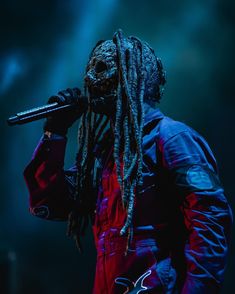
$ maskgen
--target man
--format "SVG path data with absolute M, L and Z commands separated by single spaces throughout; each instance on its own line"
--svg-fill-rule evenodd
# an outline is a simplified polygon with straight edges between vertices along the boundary
M 79 236 L 83 235 L 90 218 L 92 223 L 97 251 L 97 263 L 94 289 L 94 293 L 218 293 L 222 284 L 228 246 L 228 238 L 232 216 L 221 186 L 218 176 L 216 161 L 206 141 L 192 129 L 184 124 L 173 120 L 163 115 L 156 106 L 161 96 L 161 87 L 165 82 L 165 75 L 161 63 L 148 44 L 134 37 L 125 38 L 120 29 L 111 40 L 98 42 L 92 52 L 87 66 L 85 80 L 85 95 L 89 95 L 87 104 L 78 89 L 68 89 L 49 99 L 49 102 L 70 103 L 76 102 L 79 106 L 73 110 L 61 113 L 48 118 L 44 126 L 45 133 L 24 173 L 30 193 L 30 210 L 33 215 L 52 220 L 68 220 L 68 235 L 74 237 L 80 249 L 81 247 Z M 63 165 L 67 130 L 78 117 L 80 121 L 78 141 L 79 147 L 75 166 L 67 171 L 63 171 Z

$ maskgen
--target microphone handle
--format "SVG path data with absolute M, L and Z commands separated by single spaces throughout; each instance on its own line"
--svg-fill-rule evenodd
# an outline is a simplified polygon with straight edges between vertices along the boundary
M 77 107 L 77 104 L 70 104 L 60 105 L 56 102 L 54 103 L 48 104 L 43 106 L 34 108 L 32 109 L 17 113 L 17 114 L 9 118 L 8 118 L 7 122 L 9 126 L 18 125 L 30 122 L 41 119 L 46 117 L 50 114 L 72 108 Z

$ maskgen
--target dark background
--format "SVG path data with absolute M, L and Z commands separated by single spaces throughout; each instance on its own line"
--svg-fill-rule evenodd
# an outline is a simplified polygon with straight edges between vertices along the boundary
M 52 222 L 35 218 L 28 213 L 28 194 L 22 173 L 41 135 L 42 121 L 20 126 L 8 127 L 6 123 L 7 117 L 25 109 L 45 104 L 49 96 L 64 88 L 76 86 L 82 87 L 82 80 L 89 53 L 99 39 L 110 39 L 117 28 L 122 28 L 126 35 L 135 35 L 147 41 L 161 58 L 167 73 L 167 83 L 164 96 L 160 106 L 164 113 L 191 126 L 201 133 L 207 140 L 215 154 L 219 165 L 221 179 L 231 206 L 234 207 L 234 165 L 235 135 L 234 120 L 234 72 L 235 64 L 234 59 L 235 45 L 234 13 L 235 1 L 221 0 L 180 0 L 176 1 L 168 0 L 129 0 L 97 0 L 63 1 L 57 0 L 25 1 L 7 0 L 0 3 L 0 85 L 1 117 L 1 194 L 0 217 L 0 275 L 7 259 L 10 260 L 13 288 L 13 293 L 22 294 L 34 293 L 39 294 L 91 293 L 94 273 L 95 253 L 91 233 L 85 238 L 85 255 L 79 255 L 72 240 L 65 237 L 66 223 Z M 231 246 L 223 293 L 233 293 L 234 289 L 235 256 L 234 241 Z M 76 124 L 70 131 L 66 159 L 66 168 L 73 163 L 76 151 Z

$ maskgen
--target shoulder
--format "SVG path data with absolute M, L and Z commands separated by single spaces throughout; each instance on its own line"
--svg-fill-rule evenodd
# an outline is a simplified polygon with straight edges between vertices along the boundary
M 209 165 L 210 168 L 217 171 L 217 167 L 216 160 L 210 147 L 205 139 L 195 130 L 186 124 L 182 122 L 176 121 L 166 116 L 159 122 L 159 129 L 157 141 L 158 145 L 158 149 L 163 155 L 169 166 L 177 165 L 190 164 L 204 164 Z
M 146 120 L 144 128 L 144 135 L 151 135 L 155 139 L 159 146 L 164 145 L 167 141 L 171 142 L 177 140 L 182 142 L 186 140 L 194 140 L 198 142 L 200 141 L 206 143 L 205 139 L 196 131 L 191 127 L 184 123 L 173 119 L 169 117 L 164 115 L 158 108 L 156 111 L 148 114 Z
M 162 144 L 164 144 L 169 140 L 174 137 L 178 135 L 186 133 L 191 136 L 196 137 L 200 137 L 200 136 L 196 131 L 186 124 L 182 122 L 178 121 L 175 120 L 167 116 L 164 116 L 162 120 L 160 121 L 159 126 L 159 140 L 160 140 Z

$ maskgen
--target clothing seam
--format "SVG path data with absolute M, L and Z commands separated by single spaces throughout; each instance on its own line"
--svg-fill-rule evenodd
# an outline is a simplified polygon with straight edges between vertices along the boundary
M 172 136 L 166 140 L 163 144 L 163 146 L 167 143 L 172 139 L 177 136 L 183 133 L 189 133 L 189 131 L 188 130 L 185 130 L 181 131 L 178 133 Z

